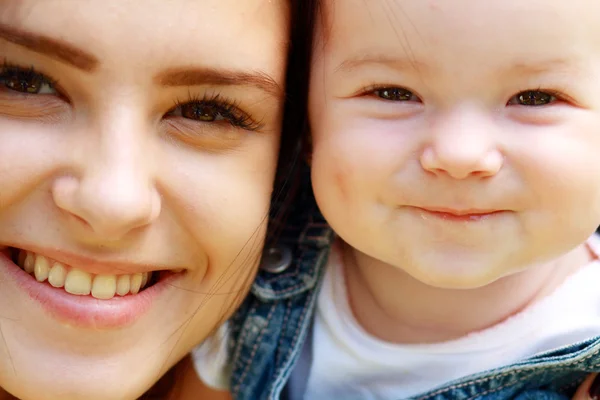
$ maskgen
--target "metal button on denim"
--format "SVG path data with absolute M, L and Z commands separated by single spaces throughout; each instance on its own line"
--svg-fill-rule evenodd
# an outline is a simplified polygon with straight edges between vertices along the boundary
M 288 269 L 291 264 L 292 260 L 292 254 L 290 248 L 281 244 L 280 246 L 276 246 L 266 249 L 261 260 L 260 267 L 261 270 L 271 273 L 276 274 L 283 272 Z

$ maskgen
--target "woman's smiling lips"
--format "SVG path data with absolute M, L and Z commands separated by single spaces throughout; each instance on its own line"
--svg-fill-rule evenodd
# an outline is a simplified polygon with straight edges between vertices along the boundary
M 32 299 L 36 301 L 53 318 L 71 325 L 93 329 L 117 329 L 133 323 L 150 309 L 153 302 L 179 279 L 184 275 L 180 270 L 158 271 L 147 266 L 138 266 L 133 264 L 111 263 L 103 263 L 77 256 L 55 251 L 42 251 L 35 253 L 14 248 L 3 247 L 0 257 L 0 273 L 8 277 Z M 155 283 L 148 280 L 153 272 L 156 276 Z M 17 252 L 20 262 L 12 261 Z M 66 263 L 65 259 L 76 264 L 76 267 Z M 24 263 L 26 253 L 29 259 Z M 46 255 L 52 253 L 52 258 Z

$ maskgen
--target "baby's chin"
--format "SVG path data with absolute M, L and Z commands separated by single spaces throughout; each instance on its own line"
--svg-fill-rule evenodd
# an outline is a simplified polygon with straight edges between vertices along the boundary
M 484 288 L 506 277 L 517 273 L 517 271 L 504 274 L 492 273 L 488 271 L 474 271 L 471 273 L 466 273 L 452 274 L 447 271 L 429 271 L 425 272 L 421 271 L 416 271 L 410 275 L 422 284 L 434 288 L 448 290 L 472 290 Z
M 436 253 L 432 251 L 424 255 L 412 257 L 413 262 L 393 265 L 423 285 L 439 289 L 458 290 L 471 290 L 483 288 L 507 277 L 516 275 L 526 270 L 527 266 L 516 265 L 509 261 L 507 257 L 492 257 L 488 254 L 483 253 L 447 254 L 446 252 Z

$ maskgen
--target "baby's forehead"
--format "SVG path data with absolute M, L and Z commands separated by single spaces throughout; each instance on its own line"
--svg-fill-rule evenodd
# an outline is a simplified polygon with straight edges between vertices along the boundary
M 324 0 L 320 33 L 317 37 L 317 42 L 336 68 L 355 64 L 356 60 L 366 59 L 397 60 L 400 64 L 407 63 L 415 67 L 444 69 L 455 64 L 506 69 L 510 66 L 555 69 L 565 72 L 571 70 L 575 71 L 600 58 L 600 2 L 593 0 L 534 0 L 527 2 L 512 0 L 461 0 L 450 2 L 439 1 L 389 0 Z

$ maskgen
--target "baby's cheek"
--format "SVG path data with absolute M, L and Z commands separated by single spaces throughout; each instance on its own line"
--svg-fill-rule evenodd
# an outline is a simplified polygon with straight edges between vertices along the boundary
M 352 168 L 347 161 L 343 154 L 340 154 L 339 147 L 337 152 L 332 148 L 326 149 L 322 148 L 315 148 L 312 161 L 312 174 L 313 186 L 317 199 L 324 203 L 323 206 L 329 203 L 338 204 L 342 206 L 347 203 L 351 194 L 351 186 Z
M 332 172 L 333 178 L 333 182 L 334 190 L 336 190 L 339 197 L 340 202 L 344 203 L 344 204 L 348 202 L 349 194 L 349 184 L 348 180 L 347 173 L 337 168 Z
M 329 171 L 327 171 L 325 179 L 330 182 L 325 189 L 329 191 L 332 199 L 335 198 L 335 202 L 345 208 L 352 199 L 352 174 L 349 168 L 344 168 L 341 163 L 332 162 L 330 166 Z

